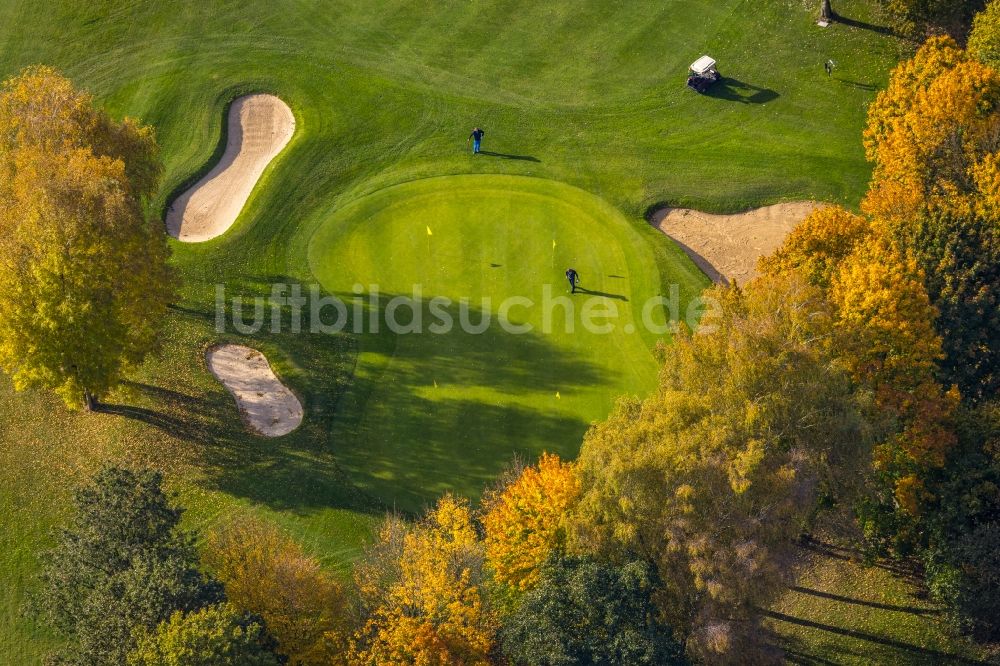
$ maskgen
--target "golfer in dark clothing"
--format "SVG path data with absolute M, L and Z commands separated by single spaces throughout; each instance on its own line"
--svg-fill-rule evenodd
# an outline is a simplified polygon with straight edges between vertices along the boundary
M 565 274 L 571 286 L 571 293 L 575 293 L 576 286 L 579 280 L 579 276 L 577 272 L 572 267 L 566 270 Z
M 481 128 L 475 126 L 470 135 L 468 139 L 472 141 L 473 149 L 473 154 L 477 154 L 480 152 L 481 140 L 485 133 Z

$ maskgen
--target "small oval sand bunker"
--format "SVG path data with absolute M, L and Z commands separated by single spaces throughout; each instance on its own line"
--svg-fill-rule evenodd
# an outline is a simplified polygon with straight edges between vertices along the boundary
M 286 146 L 294 133 L 295 119 L 291 109 L 279 98 L 266 94 L 254 94 L 239 98 L 231 104 L 228 115 L 228 132 L 226 149 L 219 163 L 190 189 L 186 191 L 171 204 L 166 216 L 166 227 L 171 236 L 186 242 L 199 242 L 209 240 L 222 234 L 232 226 L 246 203 L 255 185 L 267 166 Z
M 226 344 L 209 349 L 206 358 L 209 369 L 235 397 L 240 413 L 254 431 L 268 437 L 281 436 L 295 429 L 303 420 L 303 408 L 296 396 L 276 377 L 266 358 L 261 352 L 242 345 Z

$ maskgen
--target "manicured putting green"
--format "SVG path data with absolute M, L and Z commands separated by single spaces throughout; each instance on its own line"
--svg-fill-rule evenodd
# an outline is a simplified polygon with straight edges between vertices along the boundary
M 518 452 L 532 460 L 543 449 L 574 457 L 588 424 L 606 416 L 620 394 L 645 394 L 655 386 L 656 364 L 650 348 L 661 335 L 641 325 L 643 304 L 678 285 L 681 306 L 707 282 L 685 258 L 639 222 L 632 223 L 600 199 L 573 187 L 542 179 L 507 176 L 455 176 L 420 180 L 382 190 L 344 207 L 321 226 L 309 245 L 309 264 L 323 287 L 347 303 L 351 329 L 364 320 L 353 386 L 337 408 L 337 424 L 333 439 L 339 460 L 360 485 L 400 508 L 414 509 L 447 489 L 473 496 Z M 420 334 L 389 331 L 390 300 L 399 294 L 413 298 L 415 284 L 420 286 Z M 564 270 L 575 267 L 586 291 L 570 296 Z M 475 326 L 489 315 L 490 326 L 480 333 L 461 324 L 462 298 L 468 300 L 468 321 Z M 526 333 L 508 332 L 498 320 L 505 301 L 513 304 L 505 320 L 508 325 L 534 329 Z M 392 315 L 397 324 L 413 324 L 413 309 L 406 304 Z M 663 325 L 669 310 L 658 302 L 649 312 L 654 324 Z M 598 329 L 583 325 L 584 307 L 614 316 L 592 318 Z M 441 334 L 439 325 L 449 317 L 455 322 L 450 331 Z M 450 300 L 435 310 L 429 302 L 437 296 Z M 336 321 L 336 312 L 328 307 L 326 322 Z M 573 309 L 572 326 L 566 320 L 567 304 Z M 357 303 L 374 304 L 363 314 Z M 374 313 L 380 330 L 371 330 Z

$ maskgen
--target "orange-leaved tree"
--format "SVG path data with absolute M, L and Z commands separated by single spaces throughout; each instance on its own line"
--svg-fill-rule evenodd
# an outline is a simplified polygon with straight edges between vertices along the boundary
M 990 67 L 972 59 L 948 37 L 936 37 L 928 40 L 912 59 L 901 64 L 893 73 L 887 89 L 880 93 L 870 108 L 864 139 L 867 158 L 875 164 L 872 181 L 862 206 L 865 211 L 889 226 L 904 224 L 927 211 L 953 210 L 973 210 L 977 199 L 995 185 L 992 179 L 984 177 L 983 161 L 1000 148 L 1000 75 Z
M 936 380 L 937 364 L 943 357 L 941 339 L 934 327 L 936 312 L 923 285 L 923 277 L 915 261 L 902 256 L 886 242 L 875 242 L 861 247 L 843 262 L 833 281 L 829 295 L 837 307 L 843 361 L 857 380 L 871 389 L 880 410 L 898 422 L 897 431 L 876 448 L 875 468 L 889 475 L 899 504 L 909 515 L 917 514 L 923 477 L 928 470 L 942 467 L 956 437 L 947 424 L 959 401 L 957 390 L 948 390 Z
M 484 498 L 485 513 L 483 519 L 486 561 L 495 581 L 516 594 L 532 589 L 538 583 L 539 569 L 548 557 L 565 545 L 565 520 L 569 510 L 579 493 L 579 484 L 571 463 L 561 461 L 558 455 L 544 453 L 537 465 L 525 468 L 517 478 L 501 489 L 487 494 Z

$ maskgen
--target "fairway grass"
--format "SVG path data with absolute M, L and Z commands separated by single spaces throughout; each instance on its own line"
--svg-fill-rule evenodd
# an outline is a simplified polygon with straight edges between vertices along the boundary
M 375 307 L 380 329 L 362 334 L 354 380 L 340 407 L 333 438 L 339 459 L 357 483 L 390 504 L 411 512 L 439 492 L 454 491 L 473 498 L 516 455 L 532 461 L 545 449 L 572 459 L 589 424 L 606 416 L 618 395 L 646 395 L 655 387 L 656 365 L 651 348 L 657 339 L 669 339 L 642 326 L 643 305 L 652 300 L 650 324 L 664 326 L 671 292 L 677 293 L 674 319 L 684 319 L 690 303 L 709 282 L 677 248 L 644 225 L 632 224 L 605 202 L 576 188 L 541 179 L 510 176 L 457 176 L 421 180 L 381 190 L 340 210 L 317 231 L 310 244 L 309 263 L 324 288 L 348 304 L 380 294 Z M 387 326 L 385 306 L 393 296 L 413 297 L 415 287 L 420 289 L 420 333 L 394 334 Z M 445 333 L 432 333 L 429 301 L 443 297 L 452 303 L 444 310 L 455 324 Z M 525 333 L 507 332 L 497 318 L 504 301 L 522 298 L 509 313 L 509 325 Z M 572 296 L 563 272 L 571 266 L 582 275 L 582 290 Z M 460 323 L 461 301 L 469 302 L 468 323 L 478 326 L 485 316 L 490 326 L 480 333 Z M 593 318 L 589 332 L 582 320 L 585 307 L 610 316 Z M 393 320 L 412 324 L 412 308 Z M 666 260 L 658 263 L 656 248 Z

